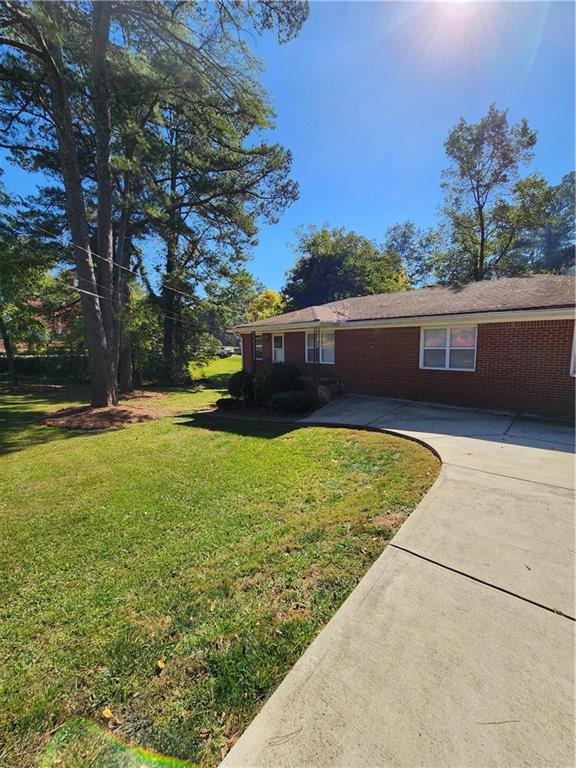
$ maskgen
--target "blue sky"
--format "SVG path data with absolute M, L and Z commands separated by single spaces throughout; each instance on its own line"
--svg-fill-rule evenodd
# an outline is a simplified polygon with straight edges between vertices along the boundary
M 574 6 L 568 2 L 533 3 L 519 2 L 498 3 L 322 2 L 312 2 L 310 16 L 297 39 L 280 47 L 269 35 L 257 47 L 267 66 L 263 76 L 277 115 L 274 138 L 293 152 L 293 177 L 300 183 L 300 198 L 275 226 L 263 227 L 250 269 L 268 286 L 278 289 L 295 258 L 287 244 L 294 241 L 293 231 L 298 225 L 331 223 L 381 241 L 385 227 L 408 218 L 423 226 L 433 225 L 441 198 L 440 175 L 446 164 L 442 145 L 448 132 L 461 116 L 473 122 L 486 112 L 491 102 L 508 109 L 511 121 L 526 117 L 539 136 L 531 170 L 540 170 L 553 184 L 574 167 Z
M 512 122 L 525 116 L 539 134 L 532 170 L 540 170 L 553 184 L 574 167 L 574 7 L 571 2 L 445 3 L 389 2 L 323 2 L 315 0 L 304 28 L 295 40 L 280 47 L 271 34 L 256 40 L 256 49 L 266 65 L 262 77 L 276 112 L 276 130 L 269 136 L 293 152 L 293 177 L 300 183 L 300 198 L 274 226 L 262 226 L 260 242 L 248 267 L 266 286 L 279 289 L 295 257 L 289 246 L 297 226 L 326 223 L 354 230 L 378 241 L 390 224 L 409 219 L 424 227 L 434 223 L 441 198 L 440 175 L 446 163 L 442 145 L 448 132 L 461 116 L 473 122 L 486 112 L 491 102 L 509 110 Z M 9 192 L 28 194 L 34 191 L 34 178 L 8 165 L 4 179 Z

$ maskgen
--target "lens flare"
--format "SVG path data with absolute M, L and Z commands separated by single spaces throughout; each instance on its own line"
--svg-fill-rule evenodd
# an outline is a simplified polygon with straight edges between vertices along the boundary
M 422 5 L 418 17 L 412 20 L 412 26 L 410 35 L 412 44 L 429 60 L 435 60 L 439 62 L 453 63 L 459 59 L 473 55 L 476 49 L 488 45 L 496 28 L 499 9 L 498 4 L 489 2 L 467 2 L 463 0 L 446 0 L 442 2 L 433 2 Z

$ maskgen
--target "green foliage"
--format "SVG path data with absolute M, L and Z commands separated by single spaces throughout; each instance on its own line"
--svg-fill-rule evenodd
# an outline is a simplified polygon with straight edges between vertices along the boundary
M 259 367 L 254 376 L 254 395 L 257 402 L 266 403 L 277 393 L 300 389 L 302 388 L 301 372 L 293 366 L 287 363 L 272 363 Z
M 273 395 L 271 399 L 271 403 L 272 407 L 285 413 L 302 413 L 311 409 L 315 402 L 313 394 L 306 390 L 290 390 L 292 391 L 279 392 Z
M 326 225 L 320 228 L 312 227 L 300 231 L 296 251 L 299 256 L 294 267 L 287 275 L 287 281 L 282 291 L 290 310 L 320 304 L 348 297 L 408 289 L 410 285 L 399 255 L 354 232 L 347 232 L 342 228 L 331 229 Z
M 11 226 L 12 218 L 7 207 L 2 207 L 0 217 L 0 339 L 3 343 L 13 382 L 17 381 L 18 369 L 15 355 L 24 348 L 28 351 L 41 351 L 56 334 L 55 328 L 63 319 L 57 310 L 67 303 L 76 304 L 76 295 L 71 302 L 70 290 L 52 271 L 58 259 L 58 249 L 42 244 L 38 239 L 14 233 Z M 0 184 L 0 205 L 8 203 Z
M 33 355 L 16 355 L 15 360 L 18 373 L 20 377 L 49 382 L 53 380 L 82 381 L 89 381 L 89 362 L 86 355 L 70 355 L 64 350 Z M 0 355 L 0 373 L 9 372 L 8 362 L 5 356 Z
M 250 405 L 254 400 L 254 374 L 246 370 L 241 370 L 231 375 L 228 384 L 228 391 L 231 397 L 243 401 L 246 405 Z
M 74 231 L 76 267 L 87 291 L 82 295 L 82 310 L 92 321 L 85 324 L 87 348 L 93 359 L 92 371 L 99 380 L 97 397 L 115 399 L 112 377 L 118 337 L 129 347 L 129 335 L 119 331 L 128 309 L 125 287 L 126 270 L 107 269 L 86 246 L 98 236 L 100 253 L 114 239 L 116 251 L 105 256 L 125 265 L 137 265 L 156 311 L 162 310 L 161 371 L 166 378 L 182 378 L 189 353 L 194 357 L 198 336 L 209 329 L 196 317 L 205 310 L 197 296 L 200 287 L 224 281 L 246 261 L 262 220 L 272 224 L 298 196 L 297 184 L 291 179 L 291 154 L 268 139 L 274 113 L 259 80 L 259 63 L 251 49 L 252 37 L 273 28 L 280 43 L 293 39 L 308 16 L 307 2 L 224 1 L 216 3 L 166 2 L 151 0 L 145 3 L 0 3 L 0 70 L 0 129 L 11 160 L 25 170 L 43 172 L 55 178 L 55 185 L 33 203 L 38 224 L 48 211 L 58 233 Z M 166 244 L 159 270 L 162 286 L 158 292 L 145 273 L 137 245 L 152 236 Z M 133 357 L 147 357 L 146 367 L 156 367 L 155 354 L 144 341 Z M 101 300 L 98 285 L 93 283 L 90 269 L 95 266 L 99 282 L 109 280 L 111 295 Z M 198 322 L 190 342 L 180 332 L 193 315 Z M 99 353 L 105 346 L 112 349 L 111 357 Z
M 202 332 L 194 337 L 192 344 L 190 346 L 190 350 L 192 357 L 188 367 L 195 366 L 204 367 L 210 363 L 216 356 L 222 345 L 220 341 L 213 335 L 206 332 Z
M 221 329 L 228 329 L 247 321 L 247 309 L 258 296 L 263 287 L 246 268 L 240 268 L 227 275 L 223 280 L 210 282 L 205 288 L 207 296 L 207 310 L 211 324 Z
M 395 254 L 401 261 L 411 283 L 417 286 L 421 286 L 434 281 L 436 264 L 442 256 L 439 250 L 441 246 L 441 235 L 439 231 L 432 228 L 426 230 L 419 228 L 410 220 L 390 226 L 386 231 L 385 236 L 384 247 L 387 252 Z
M 263 289 L 249 304 L 246 313 L 246 320 L 252 322 L 278 315 L 283 313 L 285 309 L 285 301 L 281 294 L 271 289 Z
M 425 230 L 408 221 L 388 228 L 385 239 L 385 249 L 400 256 L 410 278 L 415 285 L 464 283 L 468 281 L 543 272 L 565 273 L 574 267 L 575 245 L 574 207 L 575 173 L 568 174 L 554 188 L 538 173 L 520 176 L 520 169 L 531 161 L 536 135 L 524 120 L 510 127 L 506 112 L 492 105 L 487 114 L 475 125 L 462 120 L 451 130 L 445 145 L 450 165 L 443 175 L 444 203 L 443 220 L 438 228 Z
M 479 280 L 507 273 L 506 261 L 518 237 L 526 226 L 536 226 L 542 219 L 542 180 L 537 177 L 519 178 L 520 167 L 531 162 L 537 135 L 523 118 L 517 125 L 509 126 L 507 112 L 491 105 L 488 112 L 478 123 L 472 124 L 462 118 L 450 132 L 445 143 L 445 148 L 450 164 L 443 174 L 444 203 L 443 210 L 449 234 L 450 246 L 445 255 L 438 274 L 440 282 Z
M 576 180 L 575 171 L 565 175 L 558 186 L 551 187 L 546 214 L 544 221 L 539 223 L 536 228 L 527 227 L 516 248 L 524 255 L 529 254 L 532 268 L 537 272 L 548 272 L 563 274 L 574 270 L 576 230 L 575 220 Z

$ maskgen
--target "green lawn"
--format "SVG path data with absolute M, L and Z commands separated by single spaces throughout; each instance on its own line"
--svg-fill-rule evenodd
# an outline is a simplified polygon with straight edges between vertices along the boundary
M 228 378 L 233 373 L 240 370 L 242 366 L 242 360 L 240 355 L 233 355 L 226 358 L 217 358 L 213 360 L 206 366 L 195 366 L 193 370 L 194 377 L 200 379 L 207 379 L 212 386 L 225 386 Z
M 222 394 L 218 389 L 169 392 L 161 402 L 168 416 L 113 432 L 78 434 L 38 425 L 38 415 L 84 400 L 84 389 L 67 387 L 0 395 L 0 701 L 0 764 L 14 768 L 37 765 L 55 728 L 73 718 L 84 717 L 112 729 L 121 740 L 205 766 L 214 766 L 385 546 L 392 532 L 386 523 L 412 511 L 437 474 L 437 460 L 418 444 L 371 432 L 221 420 L 193 413 Z M 156 765 L 160 763 L 112 758 L 98 729 L 82 731 L 82 751 L 66 747 L 66 728 L 57 732 L 43 764 L 63 768 Z

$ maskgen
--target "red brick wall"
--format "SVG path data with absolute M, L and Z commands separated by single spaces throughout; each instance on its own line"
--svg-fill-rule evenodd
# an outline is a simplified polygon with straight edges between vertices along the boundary
M 251 334 L 241 334 L 242 344 L 242 367 L 244 370 L 253 371 L 252 356 L 252 338 Z
M 575 379 L 569 375 L 573 328 L 572 320 L 554 320 L 548 321 L 484 324 L 478 326 L 476 371 L 472 372 L 420 370 L 419 365 L 420 327 L 344 330 L 336 331 L 336 365 L 305 364 L 305 332 L 285 332 L 285 360 L 299 367 L 307 376 L 339 378 L 345 391 L 356 393 L 441 402 L 452 404 L 569 417 L 574 417 Z M 264 334 L 264 359 L 270 361 L 271 334 Z M 248 335 L 244 342 L 244 351 L 250 355 L 251 341 Z M 245 367 L 251 367 L 245 358 Z
M 259 361 L 253 360 L 252 351 L 252 334 L 242 334 L 242 354 L 243 368 L 246 370 L 255 371 L 259 364 L 266 364 L 272 362 L 272 349 L 271 334 L 263 334 L 263 360 Z

